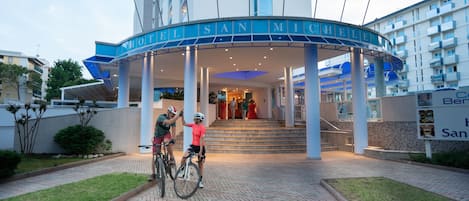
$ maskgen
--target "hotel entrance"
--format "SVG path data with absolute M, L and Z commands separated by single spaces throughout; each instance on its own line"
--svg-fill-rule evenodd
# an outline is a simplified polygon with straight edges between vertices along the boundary
M 225 120 L 228 119 L 248 119 L 248 115 L 250 115 L 250 119 L 257 118 L 255 109 L 252 105 L 253 97 L 253 92 L 248 89 L 232 88 L 221 91 L 219 97 L 223 97 L 219 100 L 218 113 L 219 119 Z M 251 110 L 248 109 L 251 104 Z

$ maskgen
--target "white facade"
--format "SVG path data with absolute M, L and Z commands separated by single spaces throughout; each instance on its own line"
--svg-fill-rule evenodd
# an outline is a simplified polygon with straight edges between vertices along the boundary
M 404 69 L 399 73 L 403 81 L 399 83 L 398 88 L 399 92 L 430 90 L 447 87 L 455 88 L 460 87 L 469 86 L 469 53 L 468 49 L 469 27 L 469 5 L 467 0 L 426 0 L 369 23 L 366 26 L 377 31 L 386 36 L 393 42 L 395 54 L 401 57 L 405 62 Z
M 222 18 L 254 16 L 283 16 L 306 17 L 312 17 L 312 7 L 311 0 L 297 0 L 293 1 L 279 0 L 194 0 L 135 0 L 136 8 L 134 15 L 134 34 L 149 31 L 159 27 L 185 22 L 191 21 Z

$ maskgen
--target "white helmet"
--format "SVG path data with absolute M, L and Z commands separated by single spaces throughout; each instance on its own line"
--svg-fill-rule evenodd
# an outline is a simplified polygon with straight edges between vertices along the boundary
M 176 108 L 174 106 L 170 105 L 168 108 L 168 112 L 169 112 L 176 115 L 177 113 Z
M 203 121 L 205 119 L 205 115 L 202 113 L 198 112 L 194 114 L 194 119 L 197 119 Z

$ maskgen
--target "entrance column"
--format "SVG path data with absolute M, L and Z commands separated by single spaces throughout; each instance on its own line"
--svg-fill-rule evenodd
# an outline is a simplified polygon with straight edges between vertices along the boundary
M 384 75 L 384 58 L 382 57 L 377 57 L 378 58 L 375 58 L 374 68 L 375 66 L 374 72 L 375 70 L 375 83 L 376 97 L 383 97 L 386 95 L 386 91 Z
M 193 46 L 189 47 L 188 45 L 185 52 L 184 71 L 184 118 L 188 124 L 193 122 L 193 115 L 195 114 L 197 106 L 197 80 L 196 76 L 197 76 L 196 70 L 197 62 L 197 49 Z M 192 128 L 184 126 L 184 135 L 183 152 L 188 148 L 192 141 Z
M 129 86 L 130 88 L 129 79 L 129 61 L 120 61 L 119 64 L 119 68 L 118 95 L 117 108 L 122 108 L 129 107 Z
M 272 88 L 268 87 L 267 89 L 266 87 L 266 92 L 267 96 L 266 94 L 267 100 L 266 99 L 267 108 L 267 117 L 268 119 L 272 119 Z
M 204 126 L 207 127 L 209 126 L 209 71 L 208 67 L 202 67 L 201 70 L 200 89 L 200 111 L 205 115 Z
M 146 145 L 151 144 L 151 138 L 153 134 L 153 98 L 154 94 L 153 83 L 153 71 L 155 63 L 155 54 L 151 52 L 144 53 L 142 68 L 142 72 L 141 105 L 141 111 L 140 142 L 141 145 Z M 147 149 L 141 148 L 139 153 L 147 153 L 151 151 Z
M 306 118 L 306 132 L 307 142 L 306 146 L 307 152 L 307 157 L 311 159 L 321 159 L 320 125 L 320 102 L 318 98 L 320 96 L 319 89 L 318 62 L 318 58 L 317 45 L 306 45 L 304 49 L 305 67 L 305 96 Z
M 365 82 L 363 66 L 364 64 L 364 57 L 361 49 L 357 48 L 353 48 L 351 52 L 351 57 L 352 85 L 352 94 L 353 116 L 353 122 L 354 144 L 354 152 L 357 154 L 363 154 L 366 147 L 368 147 L 368 137 L 366 109 Z
M 286 103 L 285 104 L 285 127 L 294 127 L 294 91 L 292 77 L 292 67 L 285 67 L 284 70 L 284 74 L 285 80 L 284 84 L 285 88 Z

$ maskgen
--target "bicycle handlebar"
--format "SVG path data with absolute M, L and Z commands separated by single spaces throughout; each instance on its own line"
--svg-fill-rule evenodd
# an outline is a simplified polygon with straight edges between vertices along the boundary
M 173 139 L 170 140 L 170 141 L 166 143 L 167 142 L 164 142 L 161 144 L 145 145 L 138 145 L 139 148 L 143 148 L 148 149 L 152 148 L 152 146 L 162 146 L 160 145 L 169 146 L 171 144 L 175 144 L 175 140 Z

